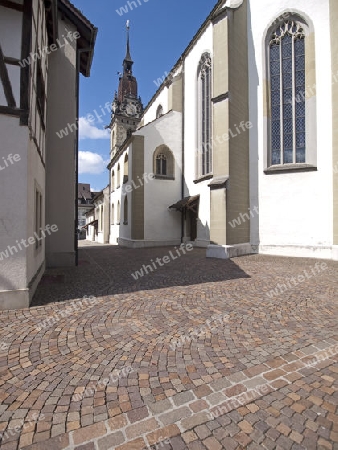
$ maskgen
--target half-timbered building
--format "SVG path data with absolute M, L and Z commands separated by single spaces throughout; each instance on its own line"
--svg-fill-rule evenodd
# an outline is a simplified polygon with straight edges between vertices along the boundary
M 67 0 L 0 0 L 0 151 L 2 164 L 0 170 L 1 201 L 0 212 L 0 309 L 28 307 L 46 266 L 60 266 L 75 265 L 77 256 L 77 221 L 76 214 L 77 192 L 77 133 L 79 74 L 89 77 L 97 29 Z M 57 132 L 69 124 L 74 124 L 74 132 L 60 139 Z M 69 197 L 69 191 L 75 194 Z

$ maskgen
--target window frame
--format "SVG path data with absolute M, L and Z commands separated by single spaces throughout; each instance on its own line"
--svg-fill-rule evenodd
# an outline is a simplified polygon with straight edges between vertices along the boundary
M 316 86 L 316 68 L 315 33 L 313 24 L 308 17 L 305 18 L 297 13 L 293 13 L 286 11 L 266 27 L 265 38 L 263 42 L 265 51 L 263 60 L 264 86 L 263 92 L 264 108 L 264 135 L 263 172 L 267 175 L 272 175 L 277 173 L 316 171 L 317 169 L 317 99 Z M 305 36 L 305 124 L 305 163 L 297 163 L 272 164 L 272 139 L 271 126 L 272 118 L 271 85 L 270 62 L 270 43 L 273 35 L 286 21 L 290 22 L 295 21 L 303 28 Z
M 172 180 L 176 179 L 175 178 L 175 160 L 174 155 L 170 148 L 167 145 L 163 144 L 156 148 L 153 154 L 153 169 L 154 179 Z M 166 175 L 157 173 L 157 159 L 159 155 L 163 155 L 166 159 Z
M 212 97 L 213 87 L 213 66 L 211 52 L 204 52 L 201 57 L 198 65 L 197 76 L 197 145 L 197 165 L 196 170 L 197 176 L 197 180 L 212 177 L 213 169 L 213 113 Z

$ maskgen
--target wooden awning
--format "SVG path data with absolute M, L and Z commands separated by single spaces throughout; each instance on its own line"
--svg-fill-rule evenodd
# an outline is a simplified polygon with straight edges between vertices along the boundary
M 90 225 L 94 225 L 94 227 L 97 227 L 98 225 L 98 220 L 96 219 L 82 227 L 84 229 L 85 229 Z
M 197 213 L 199 201 L 199 195 L 195 195 L 197 196 L 190 196 L 186 197 L 174 204 L 170 206 L 169 205 L 169 209 L 175 209 L 179 211 L 188 210 L 190 210 L 196 213 Z

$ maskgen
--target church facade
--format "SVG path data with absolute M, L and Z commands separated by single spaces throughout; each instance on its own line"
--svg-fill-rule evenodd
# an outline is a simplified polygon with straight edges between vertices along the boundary
M 219 0 L 145 109 L 137 93 L 137 82 L 133 75 L 128 33 L 127 50 L 118 91 L 115 96 L 111 124 L 110 198 L 109 205 L 110 212 L 109 243 L 133 247 L 176 245 L 189 242 L 205 248 L 207 256 L 223 258 L 257 252 L 294 256 L 305 256 L 338 259 L 338 102 L 338 54 L 333 32 L 338 13 L 336 1 L 284 0 L 278 4 L 263 0 Z

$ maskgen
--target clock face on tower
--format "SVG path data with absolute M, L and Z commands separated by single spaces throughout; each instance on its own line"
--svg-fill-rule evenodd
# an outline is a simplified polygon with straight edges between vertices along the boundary
M 137 112 L 137 110 L 136 106 L 132 104 L 128 104 L 126 108 L 126 110 L 127 114 L 132 116 L 133 114 L 134 116 Z

